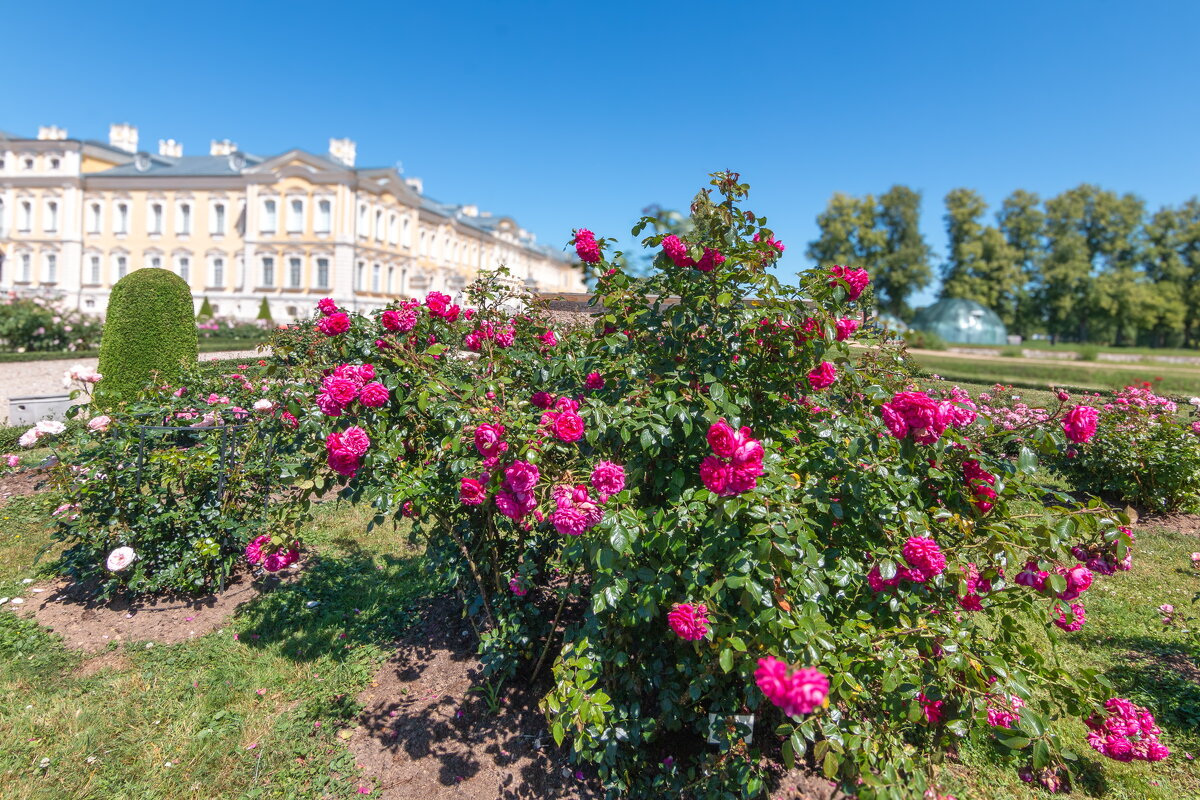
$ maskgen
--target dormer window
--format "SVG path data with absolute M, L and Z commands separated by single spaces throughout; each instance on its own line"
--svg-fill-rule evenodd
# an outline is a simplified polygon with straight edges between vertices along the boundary
M 50 170 L 57 170 L 60 168 L 61 162 L 59 158 L 50 158 Z
M 34 169 L 34 158 L 28 157 L 24 159 L 23 165 L 25 170 L 30 171 Z

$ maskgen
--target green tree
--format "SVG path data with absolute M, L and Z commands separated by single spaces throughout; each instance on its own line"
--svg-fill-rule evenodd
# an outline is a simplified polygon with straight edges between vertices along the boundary
M 1046 330 L 1046 319 L 1043 306 L 1038 298 L 1038 289 L 1042 280 L 1041 267 L 1045 252 L 1044 247 L 1045 215 L 1040 207 L 1041 203 L 1038 194 L 1017 189 L 1004 200 L 997 215 L 999 229 L 1010 249 L 1020 276 L 1016 297 L 1016 309 L 1011 329 L 1025 337 Z
M 273 319 L 267 298 L 263 297 L 261 302 L 259 312 L 258 311 L 257 319 L 267 324 L 273 323 Z
M 835 192 L 826 209 L 818 216 L 819 238 L 809 244 L 807 256 L 824 266 L 840 264 L 862 267 L 870 272 L 878 308 L 905 319 L 912 317 L 907 301 L 913 292 L 928 285 L 933 275 L 929 262 L 930 251 L 919 229 L 920 194 L 904 186 L 893 187 L 877 200 L 870 194 L 861 199 Z
M 1049 200 L 1046 204 L 1046 226 L 1047 248 L 1039 297 L 1045 306 L 1049 331 L 1054 338 L 1065 337 L 1077 340 L 1124 343 L 1151 316 L 1146 307 L 1147 294 L 1138 290 L 1144 203 L 1133 194 L 1119 195 L 1084 183 Z
M 942 269 L 943 277 L 942 297 L 974 300 L 996 312 L 1011 332 L 1016 329 L 1023 282 L 1023 278 L 1017 252 L 1010 246 L 1003 233 L 996 227 L 984 225 L 981 220 L 988 207 L 979 194 L 972 190 L 961 188 L 952 190 L 945 197 L 946 210 L 945 219 L 948 237 L 948 258 Z
M 1146 271 L 1159 298 L 1159 316 L 1151 331 L 1153 345 L 1160 346 L 1177 342 L 1194 347 L 1200 340 L 1200 200 L 1194 197 L 1178 208 L 1163 207 L 1147 223 Z
M 153 380 L 170 382 L 187 366 L 196 364 L 198 351 L 197 330 L 193 312 L 193 300 L 187 284 L 177 275 L 165 269 L 142 268 L 128 274 L 115 284 L 109 299 L 100 347 L 98 371 L 104 376 L 98 386 L 97 399 L 105 405 L 132 397 Z
M 205 296 L 202 301 L 201 306 L 197 314 L 197 318 L 202 320 L 211 319 L 214 315 L 212 307 L 207 297 Z

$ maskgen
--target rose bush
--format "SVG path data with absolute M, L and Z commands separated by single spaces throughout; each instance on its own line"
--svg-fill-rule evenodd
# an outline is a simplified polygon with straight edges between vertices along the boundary
M 125 406 L 91 418 L 56 443 L 60 459 L 52 474 L 55 529 L 51 536 L 66 545 L 60 564 L 64 573 L 103 598 L 120 592 L 143 594 L 162 592 L 205 593 L 220 587 L 246 562 L 246 544 L 266 530 L 268 542 L 259 547 L 266 555 L 289 549 L 305 505 L 268 502 L 272 493 L 282 490 L 282 475 L 293 469 L 289 460 L 295 441 L 293 423 L 277 410 L 289 387 L 263 375 L 262 366 L 246 364 L 231 372 L 201 366 L 184 373 L 179 384 L 148 387 Z M 72 410 L 80 420 L 90 409 L 81 404 Z
M 914 797 L 935 789 L 937 756 L 972 731 L 995 731 L 1001 744 L 1040 771 L 1058 771 L 1066 758 L 1054 722 L 1103 714 L 1103 679 L 1088 669 L 1070 673 L 1045 656 L 1045 639 L 1082 622 L 1093 572 L 1109 574 L 1128 564 L 1131 537 L 1124 518 L 1096 502 L 1080 507 L 1065 496 L 1039 514 L 1046 491 L 1035 479 L 1039 461 L 1088 436 L 1088 412 L 1053 416 L 1054 425 L 1018 433 L 990 423 L 961 392 L 940 398 L 915 390 L 901 352 L 858 331 L 870 298 L 870 275 L 842 265 L 808 271 L 795 288 L 782 285 L 767 269 L 783 249 L 764 219 L 739 207 L 748 190 L 734 174 L 720 174 L 695 198 L 688 234 L 646 237 L 660 271 L 644 279 L 627 275 L 609 241 L 580 228 L 573 244 L 599 276 L 593 329 L 564 331 L 499 278 L 485 278 L 469 289 L 467 310 L 436 294 L 366 316 L 323 305 L 307 375 L 308 397 L 287 399 L 314 464 L 313 492 L 339 485 L 343 497 L 373 503 L 378 517 L 410 516 L 434 567 L 445 572 L 479 633 L 485 666 L 495 674 L 552 679 L 543 703 L 554 737 L 595 769 L 613 796 L 757 796 L 765 788 L 764 754 L 807 761 L 863 798 Z M 752 746 L 733 716 L 757 715 Z M 362 401 L 371 382 L 387 392 L 382 404 Z M 705 749 L 711 713 L 720 748 Z

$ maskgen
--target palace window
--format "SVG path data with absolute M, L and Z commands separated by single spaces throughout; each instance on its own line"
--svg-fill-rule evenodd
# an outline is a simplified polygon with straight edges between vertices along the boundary
M 263 257 L 261 263 L 261 287 L 270 288 L 275 285 L 274 264 L 274 257 Z
M 21 269 L 21 281 L 27 283 L 32 282 L 32 256 L 28 253 L 24 253 L 20 255 Z
M 150 218 L 148 222 L 148 233 L 154 235 L 161 235 L 163 230 L 163 225 L 164 209 L 162 203 L 153 203 L 150 209 Z
M 226 222 L 226 207 L 224 203 L 215 203 L 212 207 L 212 220 L 210 230 L 211 234 L 215 236 L 221 236 L 225 234 Z
M 213 257 L 211 261 L 211 271 L 209 285 L 213 287 L 223 287 L 225 282 L 224 270 L 225 268 L 223 257 Z
M 316 217 L 314 225 L 315 232 L 319 234 L 323 233 L 327 234 L 331 232 L 331 217 L 332 205 L 330 200 L 324 199 L 318 201 Z
M 398 217 L 394 214 L 392 214 L 389 219 L 388 234 L 388 240 L 393 245 L 398 243 L 399 233 L 399 224 Z
M 377 210 L 375 214 L 375 239 L 378 241 L 383 241 L 385 234 L 383 218 L 383 210 Z
M 48 253 L 45 257 L 45 274 L 44 283 L 57 283 L 57 270 L 58 264 L 57 259 L 57 255 L 53 253 Z
M 117 205 L 117 216 L 115 233 L 123 235 L 128 233 L 129 211 L 127 203 L 121 203 Z
M 179 203 L 177 206 L 177 218 L 176 223 L 177 233 L 184 236 L 191 234 L 191 206 L 187 203 Z
M 102 206 L 98 203 L 92 203 L 89 207 L 89 218 L 88 229 L 89 233 L 96 234 L 101 233 L 102 221 Z
M 148 259 L 147 266 L 151 268 L 161 268 L 162 261 L 160 256 L 150 256 Z
M 288 286 L 291 288 L 300 288 L 302 281 L 302 259 L 299 257 L 290 257 L 288 261 Z
M 302 233 L 304 228 L 304 201 L 298 198 L 290 199 L 288 206 L 287 231 L 290 233 Z
M 34 158 L 28 157 L 24 159 L 23 165 L 25 170 L 34 170 Z
M 50 170 L 57 170 L 60 168 L 61 162 L 59 158 L 50 158 Z
M 316 284 L 318 288 L 329 288 L 329 260 L 326 258 L 318 258 L 316 261 Z
M 381 266 L 378 264 L 374 264 L 372 272 L 372 291 L 377 293 L 381 291 Z
M 365 264 L 360 260 L 356 265 L 355 282 L 355 291 L 363 291 L 365 288 Z
M 263 201 L 263 217 L 260 231 L 263 233 L 274 233 L 277 227 L 277 206 L 275 201 L 269 199 Z
M 20 232 L 30 232 L 32 227 L 32 201 L 24 200 L 19 203 L 19 211 L 17 227 Z
M 91 255 L 89 261 L 90 270 L 89 281 L 92 284 L 99 284 L 101 281 L 101 257 L 98 255 Z
M 184 282 L 190 284 L 190 257 L 186 256 L 179 256 L 177 259 L 177 272 Z
M 119 255 L 115 257 L 117 279 L 123 278 L 127 274 L 128 268 L 128 264 L 127 257 L 123 255 Z M 159 266 L 159 259 L 153 259 L 153 266 Z
M 368 210 L 366 204 L 360 204 L 358 214 L 358 235 L 363 238 L 367 238 L 369 236 L 368 225 L 369 220 L 368 215 Z
M 58 231 L 58 216 L 59 206 L 57 201 L 51 200 L 46 202 L 46 218 L 44 228 L 45 232 L 52 233 Z

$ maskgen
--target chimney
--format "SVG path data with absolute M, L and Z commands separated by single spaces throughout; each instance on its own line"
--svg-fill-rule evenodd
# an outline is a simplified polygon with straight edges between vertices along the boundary
M 137 128 L 126 123 L 120 123 L 110 125 L 109 142 L 112 147 L 131 153 L 137 152 L 138 144 L 138 133 Z
M 423 182 L 421 178 L 415 177 L 405 177 L 404 182 L 418 194 L 423 194 Z
M 159 155 L 168 157 L 179 158 L 183 156 L 183 144 L 173 139 L 159 139 Z
M 335 138 L 330 138 L 329 143 L 329 154 L 331 159 L 348 167 L 353 167 L 356 159 L 356 143 L 352 140 L 348 138 L 337 139 Z
M 223 140 L 211 140 L 210 151 L 210 156 L 228 156 L 237 151 L 238 147 L 236 143 L 231 142 L 228 138 Z
M 37 139 L 41 140 L 64 140 L 68 137 L 66 129 L 52 125 L 39 127 Z

